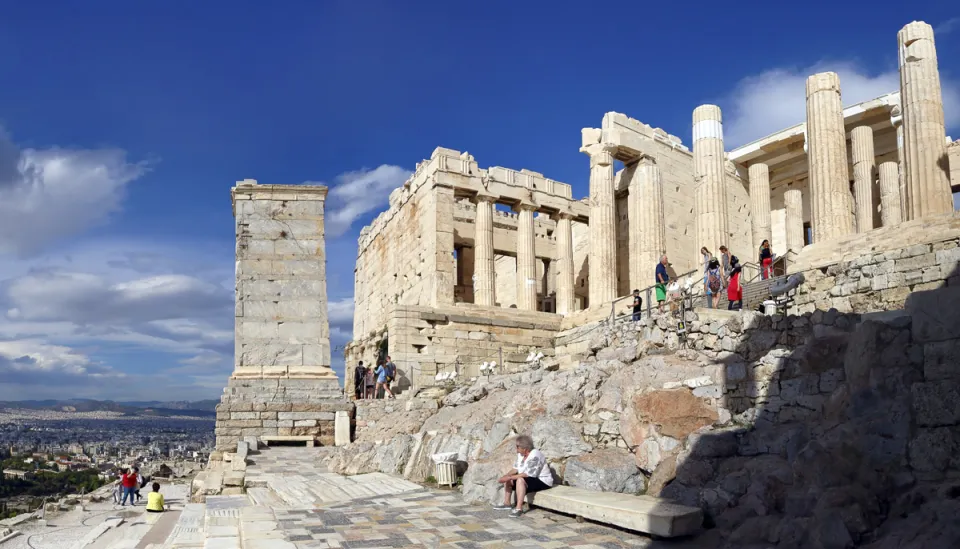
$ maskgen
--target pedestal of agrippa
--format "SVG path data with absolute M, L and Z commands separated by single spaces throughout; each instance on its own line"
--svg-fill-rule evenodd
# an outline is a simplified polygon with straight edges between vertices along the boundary
M 353 408 L 345 399 L 332 368 L 327 309 L 324 233 L 324 203 L 327 187 L 321 186 L 258 185 L 254 180 L 244 180 L 231 190 L 236 223 L 235 367 L 217 410 L 217 449 L 232 449 L 242 437 L 312 436 L 322 444 L 333 445 L 335 411 Z

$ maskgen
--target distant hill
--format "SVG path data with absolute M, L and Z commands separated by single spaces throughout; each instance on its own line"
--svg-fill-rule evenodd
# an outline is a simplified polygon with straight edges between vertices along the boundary
M 70 412 L 91 412 L 102 411 L 117 412 L 129 415 L 162 416 L 169 416 L 178 415 L 200 417 L 215 417 L 215 407 L 219 401 L 215 400 L 162 402 L 158 401 L 118 402 L 87 399 L 68 399 L 66 400 L 35 400 L 13 401 L 0 401 L 0 408 L 47 410 Z

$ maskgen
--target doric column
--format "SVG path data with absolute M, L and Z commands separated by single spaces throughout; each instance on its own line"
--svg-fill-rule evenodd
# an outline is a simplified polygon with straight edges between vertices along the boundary
M 902 113 L 902 109 L 900 105 L 895 105 L 891 110 L 891 124 L 896 128 L 898 163 L 898 178 L 899 200 L 901 212 L 900 215 L 901 222 L 906 219 L 906 182 L 904 160 L 905 156 L 904 149 L 904 134 Z
M 478 194 L 476 204 L 475 234 L 474 243 L 474 303 L 486 306 L 494 306 L 496 302 L 495 289 L 495 268 L 493 226 L 493 216 L 495 197 L 483 194 Z
M 695 187 L 696 254 L 699 259 L 699 249 L 704 246 L 715 254 L 719 254 L 718 247 L 725 244 L 729 236 L 725 187 L 725 160 L 723 146 L 722 117 L 720 108 L 714 105 L 701 105 L 693 111 L 693 148 Z
M 751 164 L 748 170 L 749 178 L 749 189 L 752 210 L 751 214 L 752 226 L 753 249 L 758 250 L 763 240 L 772 240 L 770 196 L 769 169 L 766 163 Z
M 517 308 L 523 310 L 537 310 L 537 275 L 535 249 L 534 213 L 538 208 L 535 204 L 521 203 L 518 206 L 517 253 Z
M 802 197 L 800 189 L 786 189 L 784 194 L 785 212 L 785 223 L 786 241 L 787 249 L 798 253 L 804 246 Z
M 590 155 L 591 168 L 590 177 L 590 208 L 589 231 L 590 248 L 589 255 L 589 305 L 592 307 L 613 301 L 617 296 L 616 219 L 615 188 L 613 159 L 614 145 L 599 143 L 581 147 L 580 151 Z
M 882 226 L 887 227 L 898 225 L 902 221 L 899 188 L 899 172 L 897 162 L 888 161 L 880 164 L 879 170 L 880 192 Z
M 558 214 L 555 232 L 556 237 L 557 253 L 556 310 L 558 314 L 565 315 L 573 313 L 575 306 L 575 298 L 574 294 L 575 282 L 573 252 L 572 221 L 573 215 L 567 212 L 562 212 Z
M 875 166 L 875 160 L 873 130 L 868 126 L 858 126 L 851 131 L 851 142 L 855 198 L 856 223 L 857 231 L 861 233 L 873 230 L 873 193 Z
M 850 194 L 845 132 L 839 78 L 833 71 L 811 75 L 806 82 L 807 139 L 808 147 L 809 179 L 811 197 L 813 238 L 815 242 L 828 241 L 853 233 L 852 198 Z
M 904 131 L 904 152 L 906 195 L 905 220 L 916 219 L 930 215 L 949 213 L 953 211 L 952 194 L 946 165 L 945 132 L 944 116 L 933 29 L 928 23 L 914 21 L 903 27 L 898 34 L 900 74 L 900 89 Z
M 644 288 L 654 282 L 653 274 L 660 256 L 665 251 L 665 240 L 664 215 L 661 176 L 659 168 L 651 157 L 642 157 L 636 167 L 629 188 L 628 208 L 630 239 L 630 274 L 631 288 Z

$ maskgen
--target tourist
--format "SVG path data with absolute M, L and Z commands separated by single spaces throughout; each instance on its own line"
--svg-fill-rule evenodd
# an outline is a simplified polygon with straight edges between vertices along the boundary
M 160 488 L 160 484 L 155 481 L 152 485 L 153 492 L 148 493 L 147 505 L 146 508 L 147 512 L 156 513 L 164 511 L 164 498 L 159 492 Z
M 523 513 L 523 504 L 526 495 L 551 488 L 554 481 L 553 476 L 544 456 L 540 451 L 535 449 L 531 437 L 526 435 L 521 435 L 516 438 L 517 457 L 513 469 L 497 481 L 504 485 L 505 496 L 503 505 L 495 506 L 495 509 L 505 510 L 512 509 L 510 517 L 520 517 Z M 511 496 L 516 493 L 516 501 L 515 506 L 511 505 Z
M 743 291 L 741 283 L 741 274 L 742 270 L 737 257 L 733 255 L 730 260 L 732 269 L 730 273 L 727 291 L 728 301 L 728 310 L 740 310 L 742 307 Z
M 390 390 L 389 384 L 392 379 L 388 363 L 381 359 L 375 371 L 377 375 L 377 385 L 376 383 L 375 391 L 377 398 L 395 398 Z
M 761 267 L 761 277 L 765 280 L 769 278 L 772 274 L 772 269 L 773 255 L 770 248 L 770 244 L 768 240 L 763 240 L 760 247 L 759 256 L 759 260 Z
M 723 277 L 720 266 L 720 262 L 716 259 L 711 259 L 708 265 L 708 269 L 706 278 L 707 280 L 708 302 L 710 307 L 716 309 L 718 306 L 723 286 Z
M 365 390 L 364 397 L 366 399 L 372 399 L 376 398 L 375 387 L 375 377 L 374 373 L 373 368 L 369 367 L 365 368 L 364 379 Z
M 365 383 L 366 369 L 362 360 L 361 360 L 355 368 L 354 375 L 354 385 L 355 399 L 359 400 L 359 399 L 363 398 L 363 394 Z
M 668 258 L 666 254 L 661 256 L 661 257 L 659 262 L 656 267 L 655 281 L 656 285 L 655 289 L 656 293 L 656 297 L 660 314 L 664 313 L 663 307 L 667 297 L 666 284 L 670 279 L 669 275 L 666 268 L 668 264 Z
M 141 475 L 138 467 L 134 467 L 133 469 L 136 481 L 136 485 L 134 490 L 134 494 L 136 498 L 136 501 L 140 501 L 142 498 L 140 491 L 146 484 L 146 481 L 142 475 Z
M 633 292 L 633 297 L 632 312 L 633 310 L 632 319 L 634 322 L 641 320 L 642 303 L 642 299 L 640 296 L 640 290 L 636 288 Z
M 118 505 L 121 504 L 122 499 L 123 489 L 122 483 L 120 478 L 123 472 L 117 469 L 114 473 L 116 474 L 118 478 L 114 483 L 114 488 L 112 493 L 113 497 L 113 502 Z
M 725 245 L 721 245 L 719 248 L 721 254 L 720 257 L 721 271 L 725 282 L 729 279 L 731 272 L 732 268 L 731 261 L 731 257 L 730 253 L 728 249 Z
M 135 490 L 137 486 L 137 475 L 128 469 L 124 469 L 121 479 L 121 483 L 123 490 L 123 494 L 121 502 L 121 506 L 125 506 L 127 500 L 129 496 L 131 506 L 135 505 Z

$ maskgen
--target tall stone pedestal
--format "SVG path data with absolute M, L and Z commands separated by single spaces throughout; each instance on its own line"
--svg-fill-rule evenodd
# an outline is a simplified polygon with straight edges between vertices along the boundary
M 236 229 L 235 367 L 217 410 L 216 445 L 218 450 L 233 450 L 242 437 L 311 436 L 322 444 L 334 444 L 334 412 L 352 409 L 352 404 L 344 399 L 336 376 L 330 367 L 330 351 L 325 272 L 324 220 L 324 201 L 327 189 L 322 186 L 257 185 L 254 180 L 240 181 L 232 192 Z

